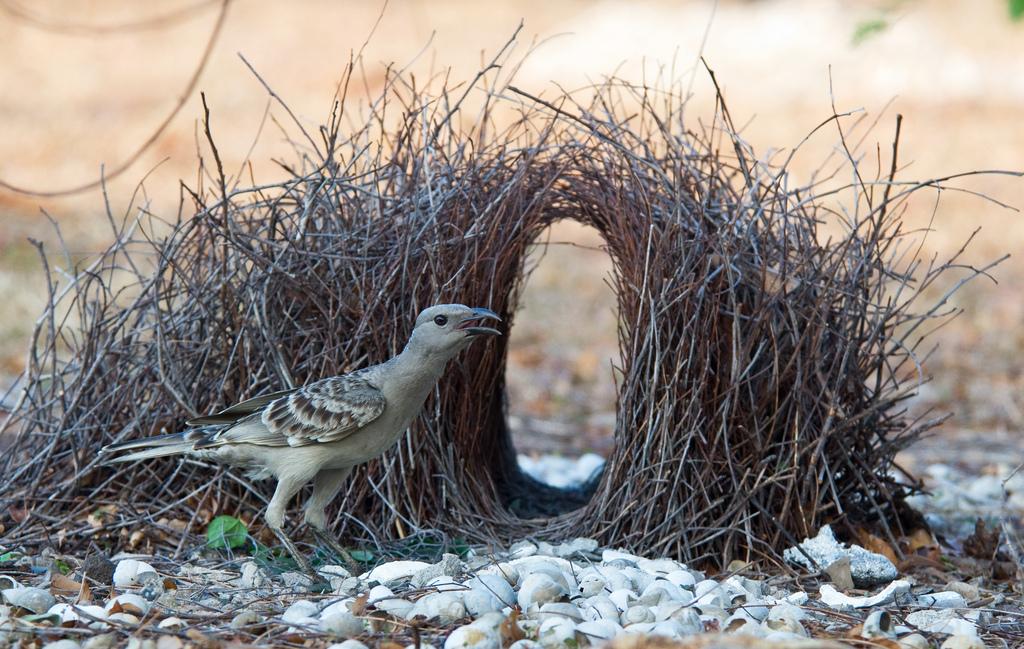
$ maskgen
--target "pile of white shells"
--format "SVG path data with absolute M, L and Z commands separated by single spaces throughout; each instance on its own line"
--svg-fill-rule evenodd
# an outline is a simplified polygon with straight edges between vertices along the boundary
M 643 634 L 679 639 L 703 633 L 727 633 L 786 643 L 809 637 L 809 624 L 829 635 L 844 635 L 857 620 L 863 620 L 861 636 L 867 640 L 890 639 L 910 649 L 929 646 L 922 634 L 949 634 L 946 647 L 980 647 L 979 630 L 988 621 L 984 613 L 969 606 L 978 593 L 965 584 L 934 592 L 914 587 L 910 580 L 896 579 L 867 596 L 850 596 L 825 583 L 815 594 L 774 586 L 768 582 L 735 575 L 714 579 L 673 559 L 644 557 L 618 550 L 600 548 L 594 539 L 578 539 L 557 545 L 523 540 L 502 553 L 447 555 L 438 563 L 405 560 L 385 562 L 362 574 L 353 576 L 342 566 L 323 566 L 319 572 L 330 587 L 329 593 L 309 592 L 310 580 L 297 572 L 272 575 L 253 562 L 244 562 L 238 570 L 204 568 L 189 564 L 176 568 L 180 589 L 165 589 L 166 575 L 137 557 L 120 559 L 113 574 L 114 594 L 106 601 L 81 605 L 57 600 L 47 589 L 20 584 L 9 577 L 0 577 L 4 606 L 0 606 L 0 642 L 17 640 L 11 634 L 45 622 L 55 629 L 82 628 L 100 634 L 114 629 L 152 626 L 168 632 L 187 628 L 188 611 L 235 610 L 230 627 L 274 626 L 289 634 L 318 634 L 340 642 L 335 649 L 361 649 L 408 627 L 406 621 L 420 620 L 427 649 L 497 649 L 515 638 L 514 649 L 596 646 L 623 634 Z M 103 649 L 93 640 L 80 634 L 63 640 L 59 649 Z M 895 625 L 883 609 L 899 606 L 905 625 Z

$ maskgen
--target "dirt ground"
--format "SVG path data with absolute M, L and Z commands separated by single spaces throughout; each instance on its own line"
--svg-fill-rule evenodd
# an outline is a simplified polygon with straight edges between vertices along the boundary
M 889 3 L 800 0 L 697 2 L 525 2 L 471 3 L 452 0 L 392 2 L 381 15 L 379 2 L 235 0 L 194 94 L 137 163 L 100 190 L 57 199 L 0 190 L 0 290 L 7 304 L 0 320 L 0 374 L 6 382 L 22 368 L 26 339 L 45 296 L 43 278 L 30 236 L 55 250 L 59 242 L 44 212 L 59 222 L 73 259 L 88 258 L 110 241 L 103 201 L 121 215 L 145 176 L 142 204 L 157 215 L 174 218 L 180 193 L 178 179 L 196 180 L 197 120 L 202 113 L 198 90 L 206 93 L 220 150 L 228 170 L 240 169 L 248 157 L 255 182 L 273 181 L 281 173 L 272 160 L 291 155 L 272 121 L 263 123 L 268 94 L 238 57 L 242 54 L 311 128 L 326 118 L 341 69 L 364 43 L 365 86 L 351 91 L 357 96 L 378 91 L 385 63 L 408 64 L 422 77 L 450 70 L 452 79 L 469 78 L 524 18 L 517 54 L 526 57 L 515 83 L 535 93 L 580 88 L 611 73 L 637 82 L 676 77 L 692 83 L 694 120 L 708 114 L 713 98 L 706 75 L 694 72 L 700 52 L 715 70 L 744 135 L 761 154 L 793 147 L 831 112 L 832 98 L 840 111 L 862 108 L 879 121 L 871 140 L 888 149 L 896 112 L 905 115 L 901 157 L 904 177 L 925 178 L 972 169 L 1024 169 L 1024 40 L 1024 24 L 1010 21 L 1004 2 L 955 0 Z M 0 84 L 8 90 L 0 102 L 0 180 L 47 192 L 88 182 L 128 159 L 173 107 L 203 54 L 220 4 L 170 0 L 145 6 L 126 0 L 97 0 L 71 5 L 50 1 L 5 4 L 0 16 Z M 512 421 L 521 451 L 602 452 L 611 444 L 615 388 L 611 366 L 617 354 L 614 296 L 604 282 L 611 264 L 594 233 L 562 223 L 551 232 L 552 243 L 533 274 L 512 337 L 509 377 Z M 941 434 L 976 449 L 992 438 L 1006 439 L 995 456 L 1020 455 L 1019 433 L 1024 422 L 1024 331 L 1023 262 L 1014 255 L 992 274 L 998 282 L 973 281 L 952 299 L 965 313 L 934 336 L 940 347 L 926 367 L 934 377 L 913 406 L 955 412 Z M 1024 238 L 1021 214 L 966 193 L 921 194 L 906 215 L 910 226 L 923 226 L 941 198 L 924 254 L 950 255 L 978 226 L 982 228 L 964 261 L 976 265 L 1017 250 Z M 1007 175 L 972 178 L 961 187 L 1024 207 L 1024 181 Z M 837 145 L 835 131 L 811 139 L 794 161 L 794 174 L 805 177 Z M 882 19 L 887 27 L 855 43 L 858 29 Z M 957 448 L 937 443 L 927 453 Z M 936 299 L 953 282 L 936 288 Z

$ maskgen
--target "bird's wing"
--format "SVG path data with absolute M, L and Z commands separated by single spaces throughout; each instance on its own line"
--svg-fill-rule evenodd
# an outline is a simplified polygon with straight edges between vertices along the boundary
M 214 414 L 193 419 L 186 422 L 187 426 L 219 425 L 231 424 L 260 410 L 275 400 L 293 393 L 297 389 L 291 389 L 262 395 L 240 402 Z
M 232 425 L 218 432 L 201 446 L 206 447 L 235 443 L 243 443 L 273 446 L 300 446 L 337 441 L 352 434 L 379 417 L 387 405 L 381 391 L 358 372 L 347 375 L 325 379 L 284 394 L 264 405 L 262 409 L 242 418 Z

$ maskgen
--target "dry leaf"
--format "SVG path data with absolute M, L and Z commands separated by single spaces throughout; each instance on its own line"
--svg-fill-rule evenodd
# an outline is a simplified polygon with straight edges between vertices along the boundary
M 55 572 L 52 577 L 51 582 L 51 590 L 63 593 L 79 593 L 83 584 L 65 575 L 58 572 Z
M 113 520 L 117 510 L 117 506 L 112 504 L 109 504 L 98 507 L 89 514 L 86 519 L 89 525 L 94 529 L 99 529 L 103 527 L 108 523 Z
M 369 598 L 367 593 L 364 593 L 356 597 L 351 607 L 352 614 L 357 617 L 364 616 Z
M 128 542 L 129 548 L 133 550 L 137 549 L 140 544 L 142 543 L 145 538 L 145 533 L 141 530 L 136 530 L 131 533 Z
M 975 530 L 971 535 L 964 540 L 963 547 L 964 551 L 968 556 L 980 559 L 994 559 L 999 546 L 1000 538 L 1000 533 L 998 529 L 987 531 L 985 522 L 981 518 L 977 518 L 975 525 Z
M 518 624 L 519 614 L 518 608 L 513 608 L 511 612 L 499 626 L 499 630 L 501 641 L 501 646 L 506 647 L 517 641 L 525 638 L 525 634 Z
M 859 545 L 872 552 L 883 555 L 895 565 L 899 563 L 899 559 L 897 553 L 890 544 L 881 538 L 862 528 L 857 533 Z
M 79 592 L 76 604 L 88 604 L 92 603 L 91 589 L 88 584 L 87 580 L 83 579 L 81 588 Z
M 18 524 L 23 523 L 28 518 L 30 511 L 26 508 L 17 506 L 12 504 L 8 508 L 8 512 L 11 518 Z

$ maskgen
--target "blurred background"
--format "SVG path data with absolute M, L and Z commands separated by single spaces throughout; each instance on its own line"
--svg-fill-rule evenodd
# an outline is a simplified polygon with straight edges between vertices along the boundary
M 382 10 L 381 2 L 233 0 L 217 30 L 220 0 L 78 0 L 1 0 L 0 10 L 0 213 L 0 387 L 10 385 L 23 366 L 29 334 L 46 296 L 44 273 L 29 238 L 41 241 L 52 254 L 61 245 L 50 220 L 59 223 L 72 260 L 88 259 L 111 241 L 105 206 L 122 216 L 132 200 L 165 219 L 176 217 L 182 179 L 194 186 L 202 136 L 200 90 L 206 93 L 219 152 L 229 173 L 240 170 L 249 183 L 273 182 L 283 174 L 275 160 L 290 160 L 292 152 L 273 119 L 285 119 L 264 88 L 238 56 L 243 55 L 304 124 L 313 129 L 328 118 L 338 80 L 354 52 L 364 49 L 360 83 L 349 90 L 353 98 L 378 94 L 387 64 L 406 65 L 421 79 L 450 70 L 452 80 L 470 79 L 524 20 L 514 59 L 523 61 L 515 84 L 536 95 L 584 87 L 611 74 L 639 83 L 661 76 L 693 88 L 691 119 L 710 118 L 715 96 L 697 57 L 714 69 L 741 133 L 762 156 L 792 148 L 832 112 L 861 109 L 877 122 L 864 150 L 889 152 L 897 112 L 904 115 L 900 157 L 902 178 L 923 179 L 976 169 L 1024 170 L 1024 3 L 1017 0 L 891 0 L 887 2 L 804 0 L 478 2 L 446 0 L 393 0 Z M 535 266 L 512 336 L 509 373 L 510 417 L 521 453 L 604 454 L 613 442 L 615 386 L 612 365 L 618 353 L 614 296 L 604 282 L 611 265 L 596 233 L 566 222 L 553 227 L 532 261 Z M 912 408 L 955 412 L 938 434 L 901 459 L 912 468 L 941 460 L 974 472 L 1003 473 L 1020 460 L 1024 422 L 1024 256 L 1012 256 L 992 273 L 998 284 L 983 278 L 969 283 L 951 301 L 965 313 L 934 335 L 939 348 L 926 367 L 935 380 L 923 387 Z M 949 256 L 980 226 L 962 261 L 978 266 L 1019 249 L 1024 238 L 1021 214 L 965 192 L 920 192 L 906 214 L 911 226 L 924 227 L 935 213 L 923 254 Z M 1024 209 L 1024 184 L 1020 177 L 976 176 L 957 185 Z M 804 181 L 839 142 L 834 127 L 816 136 L 797 156 L 792 167 L 797 181 Z M 67 196 L 35 196 L 13 188 L 48 193 L 87 184 L 130 160 L 170 114 L 172 118 L 130 166 L 105 186 Z M 936 300 L 953 285 L 950 276 L 935 289 Z

